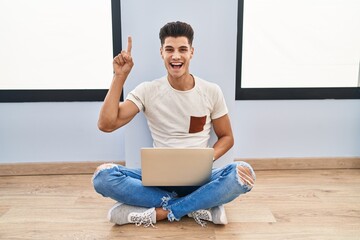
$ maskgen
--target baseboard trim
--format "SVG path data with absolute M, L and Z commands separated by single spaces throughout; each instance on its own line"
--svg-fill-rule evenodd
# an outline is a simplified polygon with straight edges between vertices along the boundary
M 4 164 L 0 164 L 0 176 L 9 176 L 32 175 L 62 175 L 83 174 L 92 174 L 98 166 L 106 162 L 58 162 L 50 163 L 46 162 L 46 163 L 40 162 L 42 163 L 22 163 Z M 124 161 L 115 162 L 115 163 L 125 165 Z
M 240 158 L 235 159 L 235 161 L 244 161 L 249 163 L 256 170 L 298 170 L 321 169 L 355 169 L 360 168 L 360 157 L 327 157 L 323 158 L 250 158 L 246 159 Z
M 252 165 L 255 170 L 299 170 L 322 169 L 356 169 L 360 168 L 360 157 L 340 157 L 330 158 L 246 158 L 248 159 L 238 158 L 234 161 L 245 161 Z M 91 174 L 95 171 L 96 167 L 105 162 L 99 162 L 65 162 L 43 163 L 24 163 L 0 164 L 0 176 L 10 176 L 33 175 L 61 175 L 84 174 Z M 125 161 L 117 161 L 116 164 L 125 165 Z

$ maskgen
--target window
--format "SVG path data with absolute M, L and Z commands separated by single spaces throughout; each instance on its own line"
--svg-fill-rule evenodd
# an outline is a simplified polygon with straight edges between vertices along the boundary
M 119 46 L 111 46 L 113 41 L 121 44 L 120 1 L 112 1 L 112 7 L 108 1 L 73 1 L 69 0 L 59 1 L 33 0 L 34 1 L 17 0 L 15 1 L 0 1 L 0 30 L 2 34 L 0 41 L 0 102 L 44 102 L 67 101 L 103 101 L 110 83 L 113 74 L 111 61 L 113 54 L 118 50 Z M 117 13 L 112 15 L 111 9 Z M 113 29 L 113 36 L 110 35 Z
M 340 1 L 332 0 L 327 1 L 315 0 L 311 1 L 289 0 L 266 1 L 262 0 L 240 0 L 238 6 L 238 29 L 236 83 L 236 100 L 287 99 L 360 99 L 360 17 L 358 13 L 360 9 L 360 2 L 351 0 Z

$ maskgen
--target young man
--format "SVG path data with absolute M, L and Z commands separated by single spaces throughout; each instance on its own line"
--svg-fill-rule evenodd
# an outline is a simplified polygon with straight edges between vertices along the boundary
M 154 143 L 154 147 L 207 147 L 212 126 L 218 139 L 213 146 L 215 160 L 227 152 L 233 145 L 233 136 L 227 109 L 222 92 L 217 85 L 205 81 L 189 73 L 189 65 L 194 52 L 192 45 L 193 37 L 193 30 L 189 24 L 181 22 L 171 22 L 162 27 L 159 35 L 161 42 L 160 52 L 167 71 L 167 76 L 150 82 L 145 82 L 136 87 L 127 97 L 125 101 L 119 104 L 120 96 L 125 82 L 133 66 L 133 60 L 131 56 L 132 38 L 128 38 L 127 51 L 123 51 L 113 59 L 114 76 L 112 83 L 103 104 L 100 114 L 98 124 L 100 130 L 107 132 L 111 132 L 130 122 L 139 111 L 143 111 L 147 119 Z M 244 162 L 236 162 L 222 168 L 213 170 L 210 182 L 200 187 L 144 187 L 141 182 L 141 169 L 131 169 L 115 164 L 104 164 L 98 167 L 93 178 L 94 187 L 97 192 L 118 201 L 109 211 L 108 218 L 112 222 L 120 225 L 130 223 L 148 226 L 166 218 L 170 221 L 177 220 L 186 215 L 194 218 L 196 222 L 203 226 L 206 224 L 203 220 L 210 221 L 216 224 L 227 224 L 226 214 L 223 205 L 231 201 L 240 195 L 251 190 L 255 179 L 255 174 L 250 165 Z

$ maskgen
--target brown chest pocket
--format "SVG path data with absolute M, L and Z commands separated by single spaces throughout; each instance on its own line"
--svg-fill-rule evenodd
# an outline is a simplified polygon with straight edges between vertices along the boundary
M 191 116 L 190 121 L 189 133 L 195 133 L 203 131 L 205 123 L 206 123 L 206 116 L 199 117 Z

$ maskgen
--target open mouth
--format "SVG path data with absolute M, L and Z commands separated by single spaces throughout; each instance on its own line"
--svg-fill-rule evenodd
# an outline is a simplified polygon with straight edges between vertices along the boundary
M 180 69 L 183 65 L 183 63 L 170 63 L 170 66 L 174 69 Z

